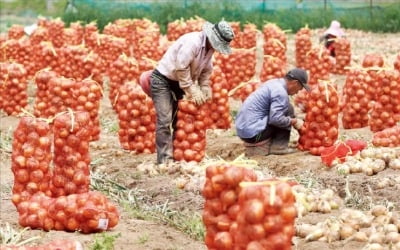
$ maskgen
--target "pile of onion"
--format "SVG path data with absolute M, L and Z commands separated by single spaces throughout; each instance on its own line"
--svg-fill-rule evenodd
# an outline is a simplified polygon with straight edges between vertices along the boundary
M 63 33 L 64 35 L 64 29 L 65 25 L 61 18 L 55 18 L 57 19 L 46 20 L 48 21 L 44 24 L 38 23 L 38 25 L 44 27 L 48 29 L 49 41 L 51 41 L 56 48 L 61 48 L 64 44 L 64 39 Z
M 398 121 L 400 121 L 400 71 L 394 70 L 382 70 L 377 73 L 377 80 L 379 88 L 375 89 L 376 91 L 376 95 L 375 102 L 372 108 L 371 116 L 369 122 L 370 129 L 374 132 L 378 131 L 395 126 Z
M 42 42 L 50 42 L 50 38 L 48 29 L 44 27 L 38 26 L 29 37 L 29 41 L 30 41 L 32 45 L 36 45 L 41 43 Z
M 374 133 L 372 142 L 374 146 L 393 147 L 399 147 L 400 145 L 400 125 L 396 125 L 396 126 L 389 128 L 387 128 L 381 131 Z
M 16 207 L 19 214 L 19 224 L 23 227 L 29 227 L 33 229 L 42 229 L 46 231 L 54 230 L 71 231 L 80 231 L 84 233 L 89 233 L 105 231 L 116 226 L 119 220 L 119 213 L 115 205 L 108 200 L 104 195 L 98 192 L 85 192 L 87 193 L 74 194 L 52 198 L 41 194 L 37 194 L 33 196 L 27 201 L 23 201 Z
M 362 67 L 366 70 L 371 78 L 370 86 L 368 89 L 368 93 L 371 97 L 371 101 L 376 99 L 376 89 L 380 88 L 379 87 L 378 74 L 383 68 L 382 68 L 384 65 L 384 61 L 383 57 L 379 54 L 371 53 L 373 54 L 366 54 L 363 59 L 362 63 Z
M 130 81 L 137 82 L 139 78 L 139 67 L 138 63 L 135 58 L 126 56 L 124 54 L 119 56 L 117 60 L 112 63 L 108 68 L 109 84 L 109 98 L 112 105 L 114 107 L 118 93 L 120 87 L 126 82 Z
M 135 25 L 134 20 L 130 19 L 117 19 L 112 23 L 108 23 L 104 28 L 102 33 L 107 35 L 111 35 L 116 37 L 123 38 L 125 39 L 131 48 L 129 49 L 135 49 L 136 44 L 135 43 Z
M 345 67 L 350 66 L 351 60 L 351 48 L 349 40 L 345 38 L 339 38 L 334 42 L 335 54 L 336 62 L 332 70 L 332 73 L 345 75 L 343 74 L 345 74 L 347 70 L 346 71 Z
M 279 26 L 274 23 L 268 23 L 263 26 L 263 30 L 264 40 L 267 40 L 273 38 L 278 39 L 286 48 L 287 39 L 285 33 Z
M 148 96 L 137 83 L 127 82 L 119 88 L 118 98 L 116 100 L 116 105 L 115 109 L 117 113 L 119 121 L 119 129 L 118 133 L 121 146 L 126 150 L 134 151 L 137 153 L 151 153 L 155 152 L 155 139 L 156 115 L 152 99 Z
M 366 68 L 373 67 L 383 67 L 384 63 L 384 59 L 383 58 L 381 55 L 374 53 L 370 53 L 372 54 L 366 54 L 363 59 L 362 63 L 362 67 Z
M 233 48 L 243 48 L 242 43 L 242 38 L 241 40 L 242 34 L 240 26 L 240 22 L 228 22 L 232 29 L 235 35 L 234 39 L 231 41 L 230 46 Z
M 318 80 L 329 80 L 330 76 L 330 72 L 332 67 L 332 62 L 329 53 L 329 51 L 325 48 L 321 46 L 318 48 L 314 48 L 309 51 L 306 57 L 306 67 L 308 71 L 309 69 L 309 79 L 308 84 L 313 85 L 318 83 Z
M 103 59 L 106 66 L 112 64 L 116 60 L 117 60 L 120 55 L 124 53 L 129 55 L 129 45 L 125 39 L 116 37 L 112 35 L 99 34 L 94 32 L 88 40 L 87 47 L 92 50 Z
M 83 43 L 84 41 L 84 36 L 87 31 L 85 31 L 85 27 L 83 25 L 82 26 L 80 21 L 76 21 L 71 23 L 70 24 L 69 28 L 75 31 L 73 32 L 74 36 L 71 42 L 73 42 L 73 45 L 77 45 Z M 70 44 L 67 39 L 66 43 Z M 77 42 L 76 44 L 74 43 Z
M 142 59 L 140 58 L 146 57 L 158 61 L 162 56 L 163 51 L 159 49 L 161 33 L 160 35 L 160 28 L 158 24 L 147 19 L 134 19 L 136 29 L 135 30 L 135 47 L 133 51 L 135 58 Z
M 58 48 L 54 48 L 54 47 L 51 42 L 47 42 L 43 41 L 38 44 L 35 45 L 35 49 L 31 55 L 32 56 L 31 60 L 35 63 L 33 63 L 35 74 L 35 78 L 38 72 L 39 71 L 48 68 L 55 72 L 59 72 L 63 71 L 60 69 L 65 65 L 60 65 L 58 61 L 62 62 L 62 59 L 59 57 Z
M 72 78 L 78 81 L 82 80 L 84 78 L 89 76 L 91 72 L 86 72 L 83 63 L 83 59 L 87 57 L 90 51 L 86 48 L 81 46 L 77 46 L 67 45 L 57 50 L 57 56 L 60 67 L 54 70 L 60 75 L 68 78 Z
M 295 38 L 295 50 L 296 62 L 296 66 L 300 68 L 306 69 L 307 66 L 306 61 L 306 56 L 308 52 L 312 49 L 311 32 L 311 30 L 307 27 L 303 27 L 296 33 Z
M 285 181 L 275 180 L 261 182 L 243 182 L 239 185 L 242 187 L 238 196 L 239 210 L 236 220 L 236 226 L 231 226 L 230 231 L 230 235 L 233 239 L 233 246 L 238 249 L 290 249 L 292 244 L 292 238 L 295 234 L 294 223 L 297 213 L 295 206 L 294 207 L 295 198 L 292 192 L 291 185 Z M 223 249 L 230 249 L 228 248 L 220 248 Z
M 63 36 L 64 44 L 67 45 L 78 45 L 82 43 L 82 37 L 79 36 L 78 30 L 71 28 L 65 28 L 63 32 Z
M 256 24 L 248 23 L 244 25 L 243 30 L 241 33 L 241 48 L 249 49 L 255 47 L 256 45 L 257 32 L 258 32 Z M 236 39 L 235 37 L 234 41 Z
M 50 167 L 50 163 L 52 159 L 51 150 L 51 130 L 49 124 L 42 120 L 32 117 L 22 117 L 17 127 L 14 132 L 14 137 L 12 149 L 11 166 L 14 176 L 14 180 L 12 201 L 16 206 L 20 203 L 29 199 L 33 194 L 44 194 L 50 197 L 52 194 L 49 188 L 51 176 Z
M 267 55 L 273 56 L 278 58 L 285 63 L 286 63 L 286 57 L 285 52 L 286 54 L 286 49 L 282 43 L 277 39 L 273 38 L 269 39 L 264 42 L 264 54 Z
M 37 117 L 49 118 L 49 114 L 47 112 L 51 105 L 51 98 L 49 92 L 49 82 L 51 78 L 59 76 L 55 72 L 48 69 L 44 69 L 46 70 L 39 71 L 36 75 L 34 80 L 36 85 L 36 93 L 34 107 L 34 115 Z
M 98 30 L 97 25 L 95 21 L 92 21 L 84 26 L 84 30 L 83 37 L 85 44 L 88 44 L 88 47 L 94 48 L 96 42 L 98 42 L 94 39 L 98 37 L 97 36 L 92 34 L 98 34 L 99 31 Z M 90 43 L 93 46 L 89 46 Z
M 254 76 L 255 72 L 256 57 L 255 48 L 249 49 L 233 49 L 230 55 L 219 54 L 219 53 L 215 55 L 215 65 L 217 65 L 221 68 L 225 75 L 228 86 L 227 87 L 228 91 L 232 89 L 242 82 L 246 82 L 250 80 Z
M 210 86 L 212 89 L 212 99 L 205 104 L 210 112 L 210 115 L 204 118 L 204 124 L 211 124 L 206 128 L 217 129 L 229 129 L 231 126 L 232 118 L 230 114 L 229 95 L 228 97 L 227 82 L 225 76 L 220 67 L 214 65 L 212 74 L 210 78 Z
M 84 193 L 89 191 L 89 185 L 90 181 L 89 172 L 90 157 L 89 150 L 89 144 L 92 132 L 92 125 L 89 113 L 87 112 L 71 112 L 57 116 L 53 123 L 54 141 L 54 154 L 53 165 L 54 163 L 53 174 L 50 189 L 54 197 L 64 196 L 69 194 Z
M 371 107 L 371 102 L 373 98 L 370 93 L 373 92 L 372 84 L 372 79 L 367 71 L 356 69 L 351 69 L 347 74 L 346 82 L 343 89 L 344 100 L 342 109 L 343 112 L 342 121 L 344 129 L 360 128 L 368 126 L 368 122 L 369 118 L 368 113 Z
M 75 80 L 63 77 L 52 77 L 48 82 L 48 90 L 49 95 L 48 99 L 51 102 L 47 104 L 47 108 L 42 114 L 43 117 L 50 117 L 54 116 L 58 113 L 65 111 L 69 108 L 76 106 L 75 103 L 78 101 L 74 98 L 73 94 L 76 82 Z
M 19 39 L 23 37 L 25 35 L 24 28 L 22 25 L 17 24 L 13 24 L 8 30 L 7 35 L 8 33 L 8 39 Z
M 262 82 L 267 81 L 274 78 L 280 78 L 284 76 L 286 72 L 285 73 L 286 69 L 285 62 L 280 59 L 280 58 L 268 55 L 265 55 L 261 72 L 260 78 Z
M 205 20 L 199 17 L 195 17 L 197 18 L 191 18 L 185 21 L 183 19 L 179 19 L 172 22 L 169 22 L 167 26 L 167 34 L 168 40 L 173 41 L 177 40 L 180 36 L 184 35 L 184 34 L 196 31 L 201 31 Z
M 203 222 L 206 228 L 205 243 L 209 249 L 233 249 L 235 239 L 232 231 L 237 229 L 237 216 L 240 211 L 240 206 L 238 203 L 239 189 L 239 183 L 243 181 L 257 181 L 257 176 L 253 170 L 243 167 L 239 167 L 228 164 L 214 164 L 206 168 L 206 180 L 202 192 L 202 194 L 205 199 L 203 214 Z
M 311 91 L 308 95 L 308 98 L 306 106 L 306 114 L 304 126 L 300 130 L 300 135 L 298 147 L 301 150 L 307 150 L 314 155 L 320 155 L 322 150 L 326 147 L 332 146 L 338 137 L 338 115 L 340 110 L 339 105 L 339 100 L 337 88 L 333 83 L 322 81 L 320 81 Z
M 38 62 L 35 62 L 33 56 L 35 49 L 27 38 L 24 37 L 18 40 L 10 39 L 3 43 L 1 49 L 0 47 L 0 52 L 1 56 L 0 61 L 17 63 L 23 65 L 27 73 L 27 79 L 32 78 L 38 69 L 39 69 L 36 64 Z
M 263 26 L 264 44 L 263 49 L 264 47 L 264 53 L 265 55 L 269 55 L 280 58 L 285 65 L 286 63 L 286 56 L 287 40 L 286 36 L 284 32 L 280 27 L 273 23 L 268 23 Z
M 254 79 L 247 82 L 241 84 L 244 84 L 244 86 L 236 90 L 236 91 L 233 96 L 234 98 L 242 101 L 242 102 L 252 93 L 263 83 L 259 80 L 256 80 Z
M 81 81 L 76 82 L 74 91 L 73 95 L 76 99 L 75 106 L 71 107 L 76 111 L 85 111 L 89 113 L 91 122 L 91 136 L 90 141 L 95 141 L 99 139 L 100 133 L 100 123 L 99 116 L 100 102 L 102 98 L 103 94 L 102 88 L 99 83 L 94 80 L 90 78 L 86 78 Z
M 173 156 L 175 161 L 184 161 L 188 162 L 193 161 L 200 162 L 205 155 L 206 139 L 206 129 L 210 127 L 212 123 L 206 124 L 206 117 L 210 117 L 210 110 L 208 109 L 208 105 L 204 104 L 200 106 L 196 106 L 193 102 L 186 100 L 180 100 L 178 103 L 176 130 L 173 137 Z M 208 118 L 207 122 L 212 122 Z
M 16 63 L 0 63 L 0 79 L 1 83 L 0 92 L 1 104 L 0 108 L 4 110 L 7 115 L 16 115 L 22 111 L 22 108 L 24 108 L 28 105 L 27 84 L 28 86 L 27 77 L 27 71 L 23 65 Z
M 105 196 L 96 192 L 89 192 L 89 166 L 90 162 L 89 147 L 89 141 L 91 134 L 90 118 L 87 112 L 68 113 L 70 114 L 62 114 L 55 118 L 52 130 L 48 122 L 40 118 L 28 117 L 22 117 L 18 126 L 14 133 L 12 160 L 12 169 L 15 178 L 12 201 L 16 205 L 19 216 L 19 224 L 24 227 L 39 228 L 47 231 L 52 230 L 80 231 L 87 233 L 102 231 L 113 227 L 118 223 L 119 215 L 116 206 L 109 202 Z M 50 169 L 50 163 L 53 158 L 54 168 Z M 52 153 L 52 145 L 54 145 L 54 157 Z M 55 132 L 53 138 L 51 132 Z
M 304 112 L 306 108 L 308 98 L 308 94 L 307 90 L 303 89 L 302 89 L 295 95 L 294 100 L 294 104 L 298 107 L 299 107 L 302 112 Z
M 42 117 L 50 117 L 54 116 L 58 113 L 66 111 L 70 108 L 75 111 L 86 111 L 90 114 L 92 129 L 92 135 L 91 140 L 97 140 L 99 137 L 100 128 L 99 119 L 99 115 L 100 101 L 102 97 L 102 88 L 97 82 L 90 78 L 87 78 L 81 81 L 77 81 L 63 77 L 51 77 L 48 81 L 48 89 L 45 93 L 48 95 L 44 98 L 49 102 L 40 104 L 43 108 L 39 111 Z

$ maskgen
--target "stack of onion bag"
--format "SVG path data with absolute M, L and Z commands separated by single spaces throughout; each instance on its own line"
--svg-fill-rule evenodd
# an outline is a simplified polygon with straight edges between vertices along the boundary
M 87 233 L 102 231 L 115 227 L 119 219 L 119 213 L 116 207 L 101 193 L 89 191 L 89 166 L 90 162 L 89 147 L 89 141 L 91 137 L 90 116 L 88 112 L 72 112 L 60 114 L 55 118 L 53 126 L 49 126 L 46 120 L 32 117 L 22 117 L 18 126 L 14 133 L 12 160 L 12 169 L 15 178 L 12 201 L 16 205 L 19 216 L 19 222 L 21 226 L 42 229 L 47 231 L 52 230 L 81 231 Z M 50 164 L 53 159 L 54 170 L 51 171 Z M 54 153 L 50 150 L 54 144 Z

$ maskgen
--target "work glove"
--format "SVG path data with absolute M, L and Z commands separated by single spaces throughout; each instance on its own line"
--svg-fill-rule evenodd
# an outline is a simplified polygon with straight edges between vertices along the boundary
M 300 130 L 303 126 L 304 125 L 304 121 L 302 119 L 296 118 L 295 117 L 296 121 L 293 126 L 296 130 Z
M 200 88 L 204 96 L 206 101 L 212 99 L 212 91 L 209 85 L 204 85 L 200 86 Z
M 184 89 L 185 94 L 189 100 L 193 101 L 196 105 L 200 105 L 204 103 L 205 103 L 206 99 L 203 93 L 200 89 L 198 85 L 193 84 L 188 87 Z
M 306 110 L 305 105 L 301 103 L 297 104 L 297 105 L 300 110 L 300 111 L 304 113 Z

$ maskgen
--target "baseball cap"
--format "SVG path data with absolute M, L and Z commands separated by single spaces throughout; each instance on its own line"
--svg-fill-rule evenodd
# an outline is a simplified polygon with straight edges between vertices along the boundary
M 308 91 L 310 91 L 310 88 L 308 84 L 307 85 L 308 80 L 308 76 L 306 71 L 302 69 L 298 68 L 295 68 L 287 72 L 286 76 L 290 78 L 291 79 L 298 80 L 303 87 Z

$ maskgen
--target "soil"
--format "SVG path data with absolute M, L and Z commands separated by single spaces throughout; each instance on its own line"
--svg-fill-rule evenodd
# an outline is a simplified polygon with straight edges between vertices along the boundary
M 132 189 L 144 190 L 145 194 L 151 197 L 153 203 L 163 203 L 167 201 L 172 209 L 183 212 L 201 213 L 203 200 L 199 192 L 194 192 L 178 190 L 174 181 L 179 175 L 161 174 L 152 176 L 139 172 L 137 168 L 140 163 L 155 163 L 156 154 L 146 155 L 135 155 L 120 148 L 117 133 L 106 124 L 117 124 L 117 117 L 111 107 L 109 100 L 105 97 L 102 101 L 100 115 L 103 122 L 100 140 L 92 143 L 90 151 L 92 160 L 92 171 L 97 170 L 106 174 L 111 179 L 115 179 L 120 184 Z M 120 206 L 121 218 L 119 224 L 109 234 L 122 233 L 115 241 L 115 249 L 127 250 L 136 249 L 191 249 L 195 250 L 206 249 L 204 243 L 191 238 L 185 233 L 163 223 L 143 220 L 135 218 Z M 256 160 L 264 172 L 279 176 L 286 176 L 314 180 L 324 188 L 331 187 L 343 198 L 345 194 L 344 190 L 346 179 L 343 175 L 339 175 L 335 169 L 326 168 L 321 162 L 319 157 L 303 152 L 300 152 L 286 156 L 255 156 L 250 158 Z M 360 62 L 366 53 L 376 52 L 384 56 L 388 65 L 393 65 L 395 54 L 400 51 L 398 40 L 400 34 L 375 34 L 351 30 L 347 30 L 351 43 L 354 63 Z M 384 177 L 400 177 L 400 172 L 387 169 L 371 177 L 360 174 L 353 174 L 348 177 L 350 190 L 370 199 L 374 203 L 392 202 L 396 210 L 400 210 L 400 201 L 398 197 L 398 186 L 387 187 L 383 189 L 376 189 L 376 184 Z M 7 223 L 18 229 L 18 215 L 14 206 L 11 201 L 11 189 L 13 182 L 13 176 L 10 166 L 11 151 L 0 147 L 0 185 L 1 189 L 0 222 L 1 228 Z M 242 143 L 235 135 L 235 131 L 232 127 L 230 130 L 208 132 L 206 153 L 208 158 L 220 157 L 227 160 L 232 160 L 245 152 Z M 30 230 L 24 234 L 24 238 L 35 236 L 41 237 L 35 244 L 45 243 L 55 239 L 75 239 L 88 246 L 93 242 L 95 234 L 66 233 L 58 231 L 44 232 L 40 230 Z M 294 238 L 294 249 L 318 250 L 323 249 L 345 249 L 349 250 L 362 249 L 365 243 L 339 241 L 330 244 L 323 242 L 306 242 L 302 239 Z M 18 124 L 20 118 L 10 116 L 0 113 L 0 123 L 1 141 L 6 142 L 7 136 L 12 136 L 12 132 Z M 340 135 L 345 138 L 360 139 L 371 142 L 372 134 L 368 128 L 344 130 L 340 128 Z M 311 213 L 302 218 L 297 222 L 321 221 L 331 216 L 336 216 L 340 211 L 328 214 Z M 294 35 L 288 35 L 288 69 L 294 65 Z M 342 87 L 345 76 L 331 75 L 333 79 Z M 31 83 L 30 90 L 30 106 L 27 110 L 32 110 L 34 91 Z M 241 104 L 237 101 L 231 100 L 231 109 L 236 111 Z M 315 44 L 321 31 L 314 31 Z M 296 141 L 296 134 L 293 133 L 291 141 Z

